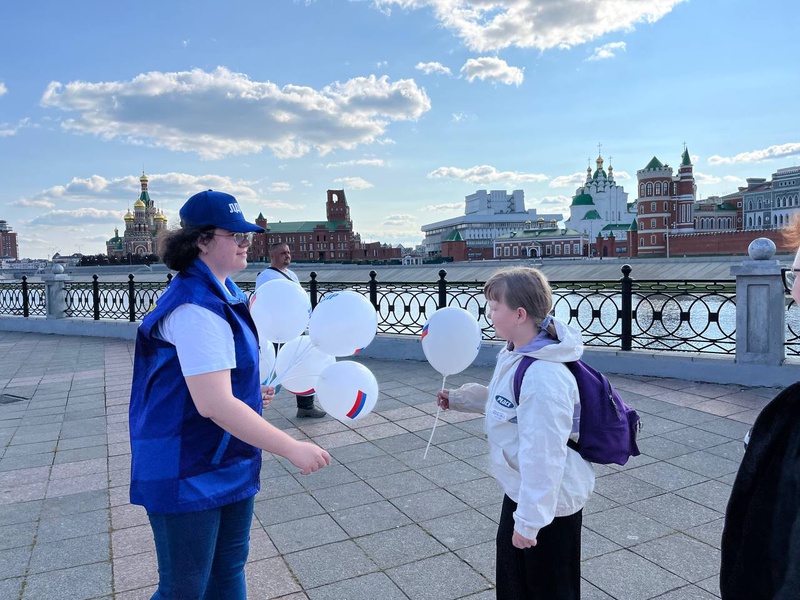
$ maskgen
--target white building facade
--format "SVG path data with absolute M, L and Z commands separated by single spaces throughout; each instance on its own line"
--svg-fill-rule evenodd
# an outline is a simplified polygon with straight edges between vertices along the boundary
M 592 172 L 591 167 L 587 167 L 587 175 L 583 186 L 577 188 L 570 207 L 570 216 L 564 223 L 565 227 L 584 234 L 591 244 L 596 240 L 597 236 L 613 230 L 619 241 L 626 240 L 632 224 L 637 220 L 635 206 L 628 204 L 628 194 L 614 179 L 613 166 L 609 165 L 608 172 L 603 168 L 604 160 L 601 155 L 596 160 L 596 170 Z
M 501 236 L 530 227 L 532 222 L 536 222 L 541 218 L 548 222 L 552 220 L 560 221 L 563 216 L 559 213 L 539 214 L 536 209 L 525 209 L 524 190 L 514 190 L 510 195 L 504 190 L 479 190 L 465 197 L 465 215 L 424 225 L 420 228 L 425 235 L 424 242 L 426 256 L 436 256 L 440 254 L 442 241 L 453 231 L 457 231 L 470 248 L 493 248 L 494 240 Z

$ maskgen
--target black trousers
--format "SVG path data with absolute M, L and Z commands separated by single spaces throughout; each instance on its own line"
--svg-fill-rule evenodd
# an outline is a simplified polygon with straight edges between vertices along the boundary
M 539 531 L 535 548 L 517 549 L 511 544 L 514 525 L 513 514 L 518 505 L 505 495 L 497 535 L 496 596 L 497 600 L 580 600 L 580 565 L 582 510 L 570 516 L 558 517 Z

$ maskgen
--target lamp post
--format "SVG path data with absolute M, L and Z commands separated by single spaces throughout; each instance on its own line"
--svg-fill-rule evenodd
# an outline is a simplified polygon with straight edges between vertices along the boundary
M 669 236 L 670 229 L 669 228 L 665 231 L 666 253 L 666 258 L 669 259 L 670 257 Z M 673 223 L 670 227 L 674 227 Z

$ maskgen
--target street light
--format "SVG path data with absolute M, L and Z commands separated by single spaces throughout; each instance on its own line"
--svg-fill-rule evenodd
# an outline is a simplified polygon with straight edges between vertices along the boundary
M 666 251 L 666 258 L 668 259 L 670 258 L 669 237 L 669 228 L 665 231 Z M 673 223 L 670 227 L 674 227 Z

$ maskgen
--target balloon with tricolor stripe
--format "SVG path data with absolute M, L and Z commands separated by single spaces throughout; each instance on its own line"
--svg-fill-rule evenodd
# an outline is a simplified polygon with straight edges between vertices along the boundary
M 340 361 L 326 367 L 319 376 L 315 388 L 318 400 L 321 406 L 328 414 L 341 421 L 348 422 L 363 418 L 372 411 L 377 401 L 379 390 L 377 380 L 369 369 L 362 364 L 351 361 Z

